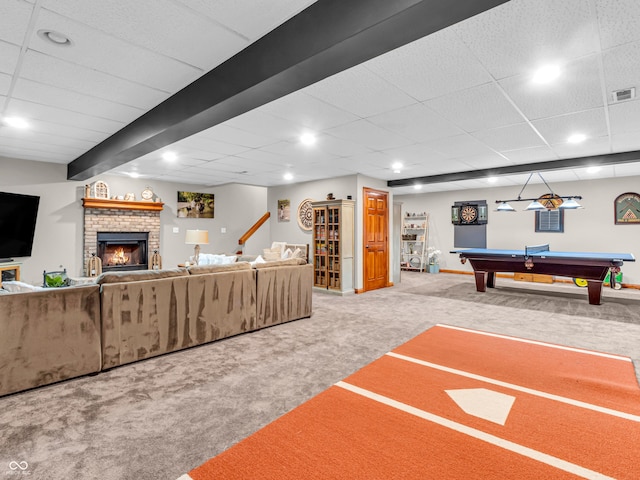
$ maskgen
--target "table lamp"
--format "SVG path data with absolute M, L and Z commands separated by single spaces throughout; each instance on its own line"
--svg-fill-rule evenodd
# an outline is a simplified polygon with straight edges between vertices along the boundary
M 194 244 L 194 264 L 198 265 L 199 262 L 200 244 L 209 244 L 208 231 L 204 230 L 187 230 L 186 233 L 185 244 Z

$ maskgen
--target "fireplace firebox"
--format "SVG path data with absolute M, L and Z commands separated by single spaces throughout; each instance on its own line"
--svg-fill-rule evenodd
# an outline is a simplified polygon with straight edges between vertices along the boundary
M 148 232 L 97 232 L 98 255 L 102 261 L 102 271 L 121 271 L 144 270 L 148 269 Z

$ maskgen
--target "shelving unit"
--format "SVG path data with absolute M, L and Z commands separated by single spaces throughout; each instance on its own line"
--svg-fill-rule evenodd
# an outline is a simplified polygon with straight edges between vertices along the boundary
M 428 215 L 425 211 L 420 213 L 406 213 L 403 219 L 401 243 L 401 270 L 425 271 L 427 267 L 428 221 Z
M 354 201 L 346 200 L 328 200 L 312 202 L 313 214 L 313 240 L 314 288 L 340 294 L 353 293 L 354 277 Z

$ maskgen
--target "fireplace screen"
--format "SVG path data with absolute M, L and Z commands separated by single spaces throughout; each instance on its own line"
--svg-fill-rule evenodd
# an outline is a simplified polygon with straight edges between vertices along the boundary
M 97 236 L 98 248 L 98 255 L 102 261 L 102 271 L 119 270 L 127 271 L 130 270 L 144 270 L 148 269 L 148 232 L 98 232 Z

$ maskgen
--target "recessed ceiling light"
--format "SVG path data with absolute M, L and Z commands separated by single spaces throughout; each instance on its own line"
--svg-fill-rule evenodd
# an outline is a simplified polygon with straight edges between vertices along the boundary
M 577 144 L 582 142 L 586 140 L 586 138 L 587 138 L 585 134 L 577 133 L 568 137 L 567 141 L 568 143 Z
M 130 172 L 129 175 L 131 178 L 139 178 L 140 176 L 140 174 L 136 172 Z
M 288 172 L 284 174 L 283 178 L 286 180 L 292 180 L 294 178 L 292 173 Z
M 38 36 L 45 41 L 56 46 L 68 47 L 73 45 L 72 40 L 64 34 L 51 30 L 46 29 L 42 29 L 37 32 Z
M 2 122 L 11 127 L 24 129 L 29 127 L 29 124 L 23 118 L 17 117 L 4 117 Z
M 317 140 L 315 135 L 311 133 L 305 133 L 300 136 L 300 141 L 303 145 L 310 146 L 315 144 Z
M 420 190 L 422 187 L 422 185 L 420 184 L 415 184 L 414 187 L 415 190 Z
M 490 183 L 496 183 L 497 181 L 497 177 L 488 177 L 487 180 Z
M 534 83 L 541 84 L 548 84 L 552 82 L 557 79 L 560 75 L 561 71 L 559 66 L 555 65 L 546 65 L 539 68 L 534 74 L 532 80 Z
M 173 152 L 166 152 L 162 154 L 162 158 L 165 160 L 170 161 L 174 161 L 177 159 L 177 155 Z
M 590 174 L 597 173 L 599 170 L 600 172 L 601 167 L 597 166 L 590 166 L 592 167 L 588 167 L 586 171 Z

